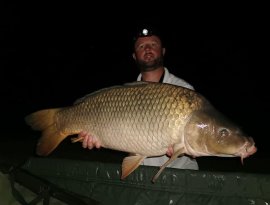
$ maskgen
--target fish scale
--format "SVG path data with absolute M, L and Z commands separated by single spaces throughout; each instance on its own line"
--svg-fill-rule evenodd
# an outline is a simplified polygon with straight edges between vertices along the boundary
M 26 117 L 26 122 L 34 129 L 42 131 L 42 135 L 37 146 L 37 154 L 45 156 L 51 153 L 61 142 L 65 138 L 69 135 L 85 132 L 92 137 L 96 137 L 102 147 L 135 154 L 124 158 L 122 166 L 122 180 L 137 168 L 145 157 L 164 155 L 170 146 L 173 148 L 174 153 L 170 159 L 161 167 L 159 172 L 155 175 L 154 179 L 156 179 L 165 167 L 179 156 L 184 154 L 194 156 L 214 156 L 231 157 L 240 156 L 242 160 L 247 157 L 255 153 L 257 149 L 252 138 L 245 136 L 238 127 L 225 118 L 200 94 L 192 90 L 174 85 L 163 83 L 155 83 L 137 82 L 115 87 L 105 88 L 92 93 L 76 101 L 74 105 L 63 108 L 48 109 L 35 112 Z M 83 139 L 79 137 L 75 141 L 82 141 Z
M 128 92 L 121 87 L 110 90 L 105 90 L 105 92 L 101 92 L 95 93 L 81 103 L 77 105 L 75 117 L 79 121 L 86 121 L 90 123 L 82 129 L 91 133 L 101 140 L 104 147 L 108 147 L 114 149 L 121 150 L 125 147 L 124 151 L 130 150 L 135 153 L 158 155 L 165 154 L 159 150 L 163 151 L 165 146 L 169 146 L 172 141 L 169 135 L 175 138 L 173 129 L 179 124 L 175 123 L 176 119 L 174 115 L 177 104 L 175 101 L 174 96 L 181 94 L 178 89 L 173 89 L 169 86 L 161 89 L 154 86 L 147 87 L 140 85 L 136 86 L 130 86 Z M 74 122 L 65 120 L 71 111 L 66 112 L 61 112 L 64 124 L 68 127 L 74 129 Z M 154 141 L 161 138 L 167 140 L 167 142 Z M 117 138 L 127 139 L 120 142 L 115 140 Z M 156 125 L 162 125 L 164 120 L 166 127 Z M 140 121 L 144 126 L 137 126 Z M 87 115 L 81 113 L 86 111 Z M 162 102 L 167 105 L 162 106 Z M 94 121 L 95 126 L 91 125 Z M 113 124 L 114 129 L 110 128 Z M 160 133 L 168 133 L 162 135 Z M 149 142 L 152 146 L 148 146 Z M 72 123 L 72 126 L 67 124 Z

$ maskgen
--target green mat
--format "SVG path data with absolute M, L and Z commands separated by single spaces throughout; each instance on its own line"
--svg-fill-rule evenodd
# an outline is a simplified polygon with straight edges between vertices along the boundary
M 59 188 L 83 198 L 88 198 L 102 204 L 133 205 L 147 205 L 153 204 L 157 205 L 172 204 L 199 204 L 201 205 L 206 204 L 210 205 L 217 204 L 233 204 L 240 205 L 244 204 L 248 205 L 253 204 L 270 204 L 270 175 L 264 174 L 211 172 L 190 170 L 182 170 L 170 168 L 166 168 L 154 185 L 150 180 L 157 171 L 157 167 L 141 166 L 124 180 L 120 180 L 121 170 L 121 164 L 115 164 L 73 160 L 44 158 L 38 158 L 32 157 L 21 168 L 26 171 L 45 180 Z

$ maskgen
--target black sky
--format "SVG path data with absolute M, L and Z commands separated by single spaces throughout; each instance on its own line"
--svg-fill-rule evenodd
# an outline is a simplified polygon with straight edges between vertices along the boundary
M 216 107 L 227 116 L 237 122 L 249 135 L 253 136 L 258 145 L 261 154 L 269 156 L 269 152 L 264 145 L 269 141 L 266 116 L 269 112 L 268 104 L 269 96 L 261 81 L 264 76 L 261 69 L 252 64 L 253 58 L 250 54 L 254 40 L 249 33 L 248 23 L 249 19 L 241 17 L 232 21 L 226 17 L 210 23 L 199 15 L 194 19 L 192 14 L 187 15 L 177 14 L 173 16 L 158 12 L 144 14 L 138 11 L 130 13 L 117 10 L 107 13 L 99 10 L 98 14 L 94 14 L 94 8 L 78 3 L 72 4 L 28 5 L 20 3 L 4 3 L 0 10 L 4 17 L 1 21 L 1 83 L 2 109 L 4 124 L 4 132 L 15 138 L 22 133 L 29 133 L 29 128 L 23 123 L 23 117 L 31 112 L 44 108 L 64 106 L 72 104 L 74 100 L 97 89 L 135 80 L 138 72 L 131 55 L 132 49 L 131 39 L 133 31 L 143 23 L 153 24 L 163 31 L 167 49 L 165 64 L 174 74 L 188 81 Z M 187 19 L 193 19 L 189 23 Z

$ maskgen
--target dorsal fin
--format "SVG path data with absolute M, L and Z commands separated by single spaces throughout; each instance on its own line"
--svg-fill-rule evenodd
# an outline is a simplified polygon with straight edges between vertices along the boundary
M 74 104 L 78 104 L 82 102 L 87 98 L 91 96 L 93 96 L 101 92 L 103 92 L 107 90 L 110 90 L 116 88 L 121 88 L 129 86 L 133 87 L 134 86 L 144 86 L 150 83 L 151 82 L 139 81 L 135 81 L 133 82 L 129 82 L 122 85 L 117 85 L 105 88 L 103 88 L 93 92 L 86 95 L 81 98 L 77 99 L 74 103 Z
M 145 85 L 149 84 L 151 82 L 141 81 L 132 81 L 134 82 L 129 82 L 124 84 L 124 86 L 132 86 Z
M 103 88 L 88 94 L 78 99 L 74 102 L 74 104 L 78 104 L 82 102 L 87 98 L 91 96 L 93 96 L 101 92 L 112 89 L 113 88 L 119 88 L 124 86 L 118 85 L 114 86 L 108 87 L 107 88 Z

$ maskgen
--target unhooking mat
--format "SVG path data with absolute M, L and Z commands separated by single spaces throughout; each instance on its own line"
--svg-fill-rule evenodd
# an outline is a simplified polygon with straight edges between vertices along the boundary
M 190 170 L 183 170 L 170 168 L 166 168 L 155 183 L 150 182 L 158 168 L 157 167 L 141 166 L 125 179 L 120 181 L 121 171 L 121 165 L 117 164 L 103 163 L 75 160 L 32 157 L 21 168 L 57 186 L 62 189 L 80 196 L 92 199 L 102 204 L 131 205 L 147 205 L 149 204 L 162 205 L 166 204 L 171 205 L 179 204 L 190 205 L 194 204 L 205 205 L 218 205 L 222 204 L 249 205 L 270 204 L 270 175 L 265 174 L 213 172 Z

